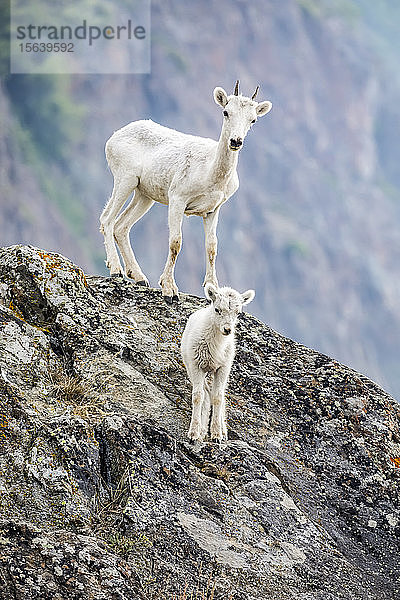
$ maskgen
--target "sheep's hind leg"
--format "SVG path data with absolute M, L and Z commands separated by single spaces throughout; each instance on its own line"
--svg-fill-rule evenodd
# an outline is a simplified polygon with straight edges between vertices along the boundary
M 106 264 L 110 271 L 111 276 L 123 275 L 123 272 L 118 255 L 114 239 L 114 228 L 116 219 L 125 202 L 138 184 L 138 178 L 135 176 L 127 178 L 114 176 L 114 185 L 112 194 L 107 204 L 100 217 L 100 230 L 103 234 L 106 253 Z
M 149 284 L 148 280 L 142 271 L 137 261 L 131 246 L 129 238 L 129 233 L 132 227 L 153 205 L 154 201 L 140 193 L 139 189 L 135 189 L 135 194 L 129 205 L 119 216 L 116 221 L 114 229 L 114 236 L 122 256 L 124 262 L 126 275 L 138 284 L 148 286 Z

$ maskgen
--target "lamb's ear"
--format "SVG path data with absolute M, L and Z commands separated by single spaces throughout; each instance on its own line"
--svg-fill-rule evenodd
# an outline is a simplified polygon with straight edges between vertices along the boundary
M 217 296 L 217 290 L 213 284 L 211 283 L 207 283 L 205 286 L 205 294 L 206 298 L 214 302 Z
M 213 93 L 215 102 L 220 105 L 220 106 L 225 107 L 228 101 L 228 98 L 226 93 L 224 89 L 220 87 L 216 87 Z
M 243 293 L 242 294 L 242 304 L 245 305 L 251 302 L 255 296 L 255 291 L 251 289 Z
M 270 111 L 272 107 L 272 103 L 269 101 L 264 101 L 260 103 L 259 103 L 256 108 L 256 112 L 258 116 L 262 116 L 266 114 Z

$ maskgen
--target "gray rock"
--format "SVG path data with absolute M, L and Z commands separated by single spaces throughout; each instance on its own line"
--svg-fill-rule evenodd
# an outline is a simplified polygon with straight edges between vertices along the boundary
M 399 477 L 400 473 L 399 405 L 377 385 L 336 361 L 291 341 L 245 313 L 237 329 L 237 353 L 228 388 L 228 442 L 221 446 L 207 442 L 193 445 L 187 442 L 191 391 L 179 353 L 179 341 L 188 315 L 206 302 L 182 293 L 180 304 L 165 305 L 159 290 L 148 289 L 125 280 L 87 276 L 67 258 L 23 245 L 0 249 L 0 598 L 57 600 L 162 598 L 192 598 L 247 600 L 390 600 L 400 595 L 399 541 L 400 531 Z

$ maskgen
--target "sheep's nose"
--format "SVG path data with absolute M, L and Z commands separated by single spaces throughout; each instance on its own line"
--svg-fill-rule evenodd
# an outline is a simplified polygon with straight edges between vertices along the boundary
M 227 327 L 224 327 L 224 331 L 223 329 L 224 335 L 229 335 L 231 333 L 231 329 Z
M 230 139 L 230 145 L 231 149 L 235 149 L 235 150 L 239 149 L 242 145 L 243 143 L 242 138 L 239 137 L 235 139 L 233 138 Z

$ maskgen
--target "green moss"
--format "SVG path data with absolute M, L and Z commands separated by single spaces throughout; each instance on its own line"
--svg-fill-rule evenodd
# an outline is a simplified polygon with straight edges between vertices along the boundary
M 153 545 L 144 533 L 140 533 L 134 536 L 128 536 L 117 532 L 103 536 L 103 538 L 116 554 L 126 557 L 133 552 L 142 552 Z

